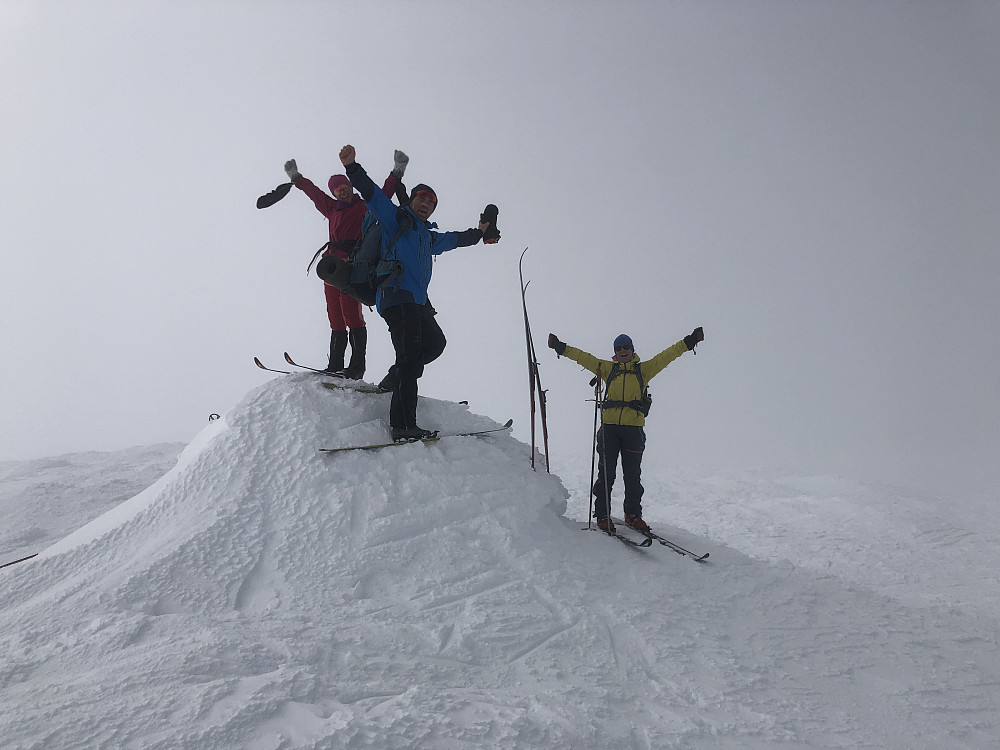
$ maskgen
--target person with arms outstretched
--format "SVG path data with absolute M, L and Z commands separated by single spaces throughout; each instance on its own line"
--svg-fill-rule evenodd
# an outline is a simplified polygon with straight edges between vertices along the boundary
M 547 343 L 557 354 L 571 359 L 603 380 L 605 397 L 599 405 L 602 410 L 601 426 L 597 435 L 597 448 L 599 460 L 598 477 L 591 491 L 595 499 L 594 512 L 598 528 L 614 533 L 615 527 L 610 515 L 610 498 L 620 455 L 625 489 L 624 518 L 627 524 L 642 532 L 649 532 L 649 527 L 642 517 L 641 463 L 646 440 L 644 426 L 651 404 L 647 390 L 648 382 L 674 360 L 704 340 L 704 330 L 699 326 L 690 334 L 645 362 L 641 362 L 628 335 L 622 333 L 614 341 L 614 356 L 612 360 L 601 360 L 591 354 L 566 344 L 550 333 Z
M 344 174 L 332 175 L 327 183 L 333 198 L 299 172 L 295 159 L 285 162 L 284 168 L 291 182 L 311 199 L 317 209 L 329 220 L 329 243 L 323 255 L 334 254 L 343 259 L 349 259 L 362 235 L 362 225 L 367 208 L 364 201 L 354 191 L 348 178 Z M 356 380 L 363 378 L 366 368 L 367 330 L 360 302 L 328 284 L 324 284 L 328 317 L 331 329 L 329 360 L 326 371 L 337 376 Z M 396 149 L 394 153 L 394 167 L 381 188 L 384 195 L 390 197 L 402 186 L 401 180 L 408 162 L 407 154 Z M 348 342 L 351 347 L 350 363 L 345 368 L 345 359 Z
M 455 248 L 476 245 L 488 232 L 493 243 L 500 238 L 494 226 L 484 213 L 477 227 L 463 231 L 438 232 L 436 224 L 429 220 L 439 201 L 435 191 L 423 183 L 412 188 L 407 207 L 397 207 L 381 193 L 356 159 L 354 146 L 345 145 L 339 154 L 349 179 L 382 225 L 382 258 L 398 263 L 398 271 L 393 281 L 379 289 L 376 298 L 376 308 L 387 324 L 395 352 L 395 364 L 380 386 L 392 391 L 390 422 L 393 440 L 414 440 L 432 436 L 434 432 L 418 427 L 416 419 L 418 383 L 425 366 L 439 357 L 446 347 L 446 338 L 434 317 L 436 313 L 428 298 L 428 290 L 433 268 L 433 257 Z

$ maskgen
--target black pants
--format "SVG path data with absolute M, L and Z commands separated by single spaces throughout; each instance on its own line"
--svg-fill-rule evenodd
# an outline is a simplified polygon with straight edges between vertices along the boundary
M 644 491 L 641 482 L 641 464 L 645 441 L 644 429 L 640 426 L 604 424 L 598 431 L 597 447 L 598 453 L 598 477 L 593 489 L 595 500 L 595 516 L 600 519 L 610 515 L 609 498 L 614 484 L 619 456 L 621 457 L 623 479 L 625 487 L 624 514 L 642 517 L 641 499 Z
M 423 305 L 410 302 L 392 306 L 382 310 L 382 316 L 387 323 L 396 357 L 395 361 L 398 377 L 398 387 L 394 390 L 390 407 L 390 426 L 396 428 L 416 428 L 416 412 L 418 392 L 418 379 L 422 376 L 424 366 L 438 358 L 446 347 L 446 338 L 434 318 L 436 312 L 429 302 Z

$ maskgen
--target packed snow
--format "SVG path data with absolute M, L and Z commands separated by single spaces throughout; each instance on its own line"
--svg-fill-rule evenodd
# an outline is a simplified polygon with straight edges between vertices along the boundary
M 0 745 L 11 750 L 105 748 L 281 750 L 295 748 L 996 748 L 1000 742 L 1000 530 L 994 510 L 955 498 L 919 498 L 834 477 L 808 477 L 761 470 L 718 474 L 673 465 L 650 444 L 645 464 L 645 517 L 657 532 L 711 558 L 700 564 L 658 545 L 639 550 L 587 529 L 590 434 L 562 452 L 575 457 L 544 471 L 544 458 L 505 432 L 328 455 L 318 449 L 386 441 L 388 396 L 324 388 L 320 377 L 295 373 L 265 383 L 183 449 L 173 445 L 0 464 L 0 565 L 38 551 L 35 558 L 0 569 Z M 422 398 L 420 425 L 447 433 L 496 428 L 511 415 L 480 416 L 461 404 Z

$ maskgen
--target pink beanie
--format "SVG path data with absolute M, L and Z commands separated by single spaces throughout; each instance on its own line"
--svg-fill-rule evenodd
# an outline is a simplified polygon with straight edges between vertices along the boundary
M 336 188 L 342 185 L 346 185 L 350 186 L 351 184 L 348 178 L 344 175 L 338 174 L 331 177 L 328 184 L 331 192 L 334 192 Z

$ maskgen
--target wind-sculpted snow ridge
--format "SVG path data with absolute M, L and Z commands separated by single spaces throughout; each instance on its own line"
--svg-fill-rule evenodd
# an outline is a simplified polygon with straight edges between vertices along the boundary
M 1000 729 L 996 613 L 899 599 L 862 579 L 798 565 L 803 549 L 781 550 L 759 560 L 711 540 L 711 562 L 700 566 L 663 549 L 635 551 L 564 517 L 568 495 L 558 477 L 530 470 L 529 448 L 505 433 L 325 456 L 318 448 L 385 441 L 388 396 L 324 389 L 314 375 L 280 377 L 250 393 L 226 418 L 210 424 L 181 455 L 175 468 L 154 485 L 0 577 L 0 735 L 4 749 L 270 750 L 352 748 L 542 748 L 560 750 L 610 748 L 986 748 Z M 495 427 L 510 415 L 478 416 L 456 403 L 421 399 L 421 426 L 447 433 Z M 720 483 L 658 484 L 649 482 L 649 509 L 692 514 L 679 500 L 694 493 L 721 504 Z M 653 524 L 688 543 L 710 544 L 676 528 Z M 572 504 L 586 508 L 586 492 Z
M 109 452 L 83 452 L 27 461 L 0 463 L 0 565 L 34 554 L 101 514 L 108 508 L 123 502 L 153 483 L 174 466 L 183 444 L 162 444 Z

